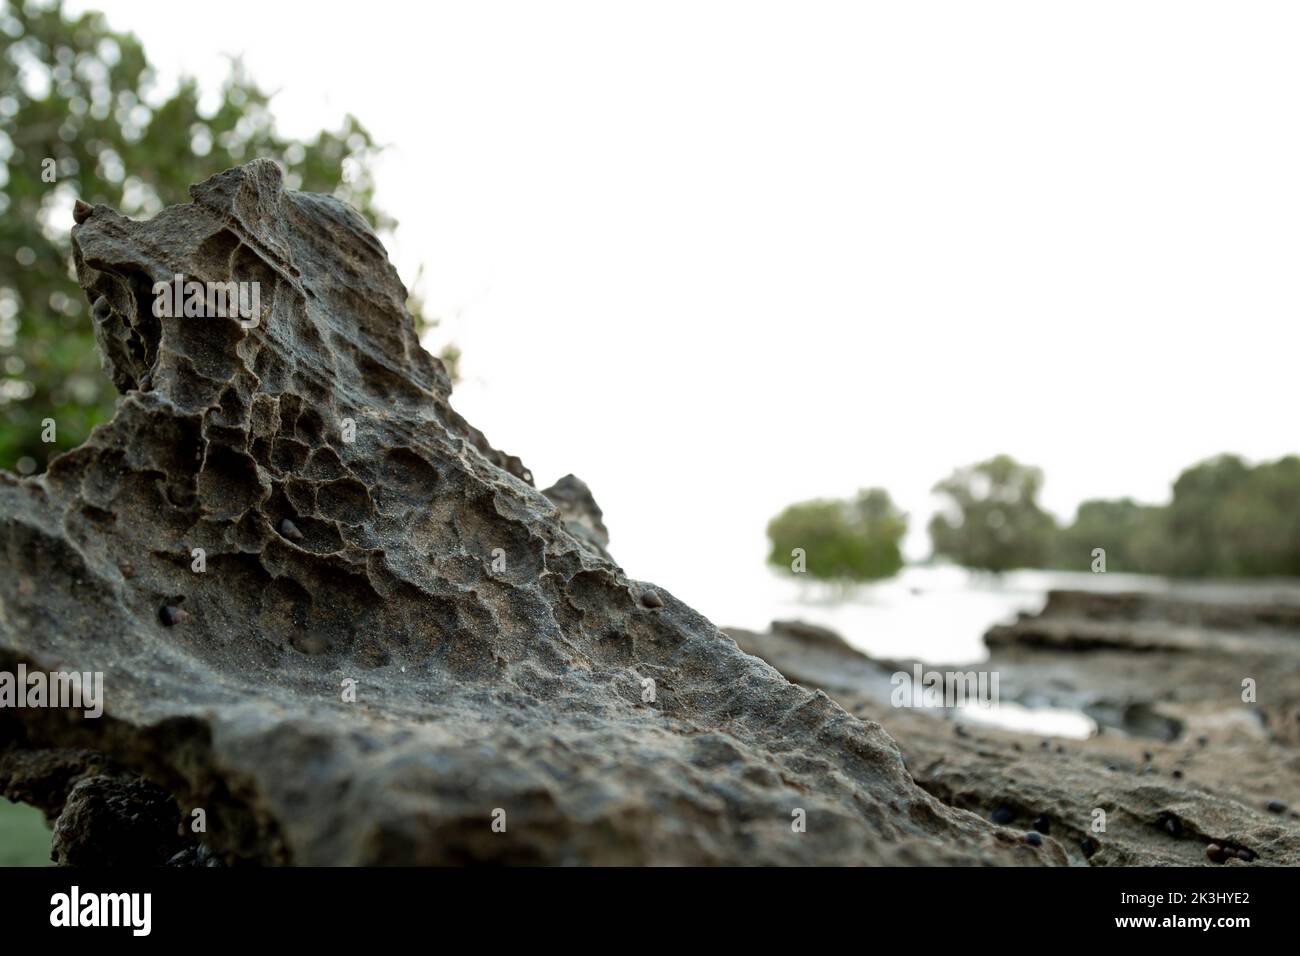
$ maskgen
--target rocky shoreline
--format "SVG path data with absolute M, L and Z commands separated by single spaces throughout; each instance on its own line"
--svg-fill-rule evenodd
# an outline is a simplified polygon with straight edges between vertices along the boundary
M 857 717 L 879 722 L 898 743 L 912 779 L 946 804 L 1018 830 L 1037 832 L 1075 865 L 1296 865 L 1300 857 L 1300 599 L 1297 588 L 1281 585 L 1274 588 L 1188 588 L 1160 595 L 1054 591 L 1042 611 L 988 632 L 989 661 L 952 668 L 927 664 L 927 670 L 995 671 L 1002 702 L 1076 710 L 1095 719 L 1099 732 L 1086 739 L 1044 737 L 969 719 L 953 709 L 893 707 L 893 674 L 911 672 L 913 662 L 872 660 L 832 633 L 804 624 L 776 621 L 767 632 L 727 631 L 743 649 L 768 661 L 797 684 L 820 688 Z M 1242 680 L 1254 679 L 1256 702 L 1244 702 Z
M 1115 710 L 1125 727 L 1169 726 L 1168 740 L 1115 734 L 1063 746 L 888 707 L 889 666 L 865 658 L 833 635 L 795 626 L 731 638 L 664 590 L 628 577 L 610 555 L 602 517 L 588 488 L 572 475 L 542 492 L 520 459 L 499 450 L 452 409 L 446 370 L 420 347 L 404 289 L 368 224 L 334 197 L 284 190 L 276 165 L 258 160 L 191 187 L 192 200 L 143 222 L 78 203 L 73 253 L 108 373 L 122 395 L 113 419 L 35 478 L 0 472 L 0 671 L 103 675 L 102 713 L 58 705 L 0 709 L 0 794 L 42 809 L 54 828 L 53 858 L 64 865 L 809 864 L 1044 865 L 1203 861 L 1212 840 L 1230 864 L 1295 862 L 1300 836 L 1294 813 L 1264 808 L 1297 783 L 1295 631 L 1290 607 L 1185 621 L 1186 607 L 1095 605 L 1060 596 L 1046 614 L 990 636 L 1005 693 L 1028 697 L 1046 686 Z M 157 314 L 151 296 L 178 275 L 199 284 L 258 283 L 260 316 Z M 1258 673 L 1261 705 L 1245 710 L 1227 704 L 1238 673 Z M 1086 822 L 1094 807 L 1108 807 L 1109 830 L 1090 844 Z

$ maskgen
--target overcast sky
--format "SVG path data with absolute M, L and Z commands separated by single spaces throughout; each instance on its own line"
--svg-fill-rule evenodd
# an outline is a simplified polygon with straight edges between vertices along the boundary
M 280 3 L 227 0 L 194 13 L 169 0 L 99 0 L 115 28 L 135 30 L 169 81 L 184 69 L 215 89 L 233 53 L 270 89 L 282 130 L 303 136 L 354 112 L 390 150 L 378 170 L 380 205 L 402 221 L 390 251 L 408 283 L 424 263 L 426 300 L 465 355 L 456 406 L 498 446 L 522 457 L 543 486 L 570 470 L 588 481 L 606 512 L 615 554 L 632 575 L 657 581 L 706 610 L 709 574 L 762 562 L 766 520 L 788 502 L 883 484 L 914 517 L 909 552 L 923 557 L 930 487 L 954 467 L 1004 451 L 1045 468 L 1045 504 L 1064 517 L 1085 497 L 1127 495 L 1160 501 L 1180 467 L 1226 449 L 1260 459 L 1300 450 L 1297 391 L 1300 236 L 1300 5 L 1277 3 L 668 3 Z

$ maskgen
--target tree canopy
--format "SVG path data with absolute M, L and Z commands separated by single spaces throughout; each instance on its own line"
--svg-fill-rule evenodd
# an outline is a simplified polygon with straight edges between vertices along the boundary
M 1039 469 L 1021 464 L 1008 455 L 999 455 L 991 459 L 958 469 L 934 487 L 933 492 L 944 499 L 944 508 L 931 519 L 929 531 L 935 555 L 948 558 L 966 567 L 995 572 L 1002 572 L 1018 568 L 1043 566 L 1050 555 L 1056 526 L 1055 520 L 1037 504 L 1044 477 Z
M 1185 469 L 1174 482 L 1171 502 L 1165 506 L 1139 505 L 1127 499 L 1116 501 L 1093 500 L 1081 503 L 1074 521 L 1061 535 L 1055 565 L 1064 568 L 1085 568 L 1092 548 L 1106 549 L 1108 570 L 1200 577 L 1245 577 L 1300 576 L 1300 457 L 1291 456 L 1252 467 L 1235 455 L 1221 455 Z
M 786 508 L 769 523 L 767 531 L 771 546 L 768 563 L 794 573 L 805 571 L 814 578 L 847 582 L 867 581 L 892 576 L 902 568 L 901 541 L 907 529 L 906 516 L 896 508 L 885 489 L 873 488 L 861 491 L 852 500 L 820 499 L 797 503 Z
M 0 4 L 0 256 L 0 466 L 30 473 L 43 468 L 48 456 L 82 443 L 92 426 L 111 417 L 116 396 L 110 381 L 100 370 L 88 308 L 70 267 L 73 201 L 107 204 L 132 217 L 150 216 L 169 203 L 188 200 L 187 186 L 254 157 L 271 157 L 283 166 L 287 188 L 331 193 L 357 208 L 377 230 L 391 229 L 396 222 L 376 208 L 370 164 L 378 149 L 366 129 L 349 114 L 338 129 L 301 142 L 278 134 L 270 109 L 270 98 L 235 61 L 213 107 L 203 108 L 197 83 L 185 78 L 173 92 L 161 92 L 141 44 L 132 34 L 113 31 L 99 12 L 70 16 L 59 3 L 43 5 Z M 42 442 L 43 419 L 56 421 L 56 442 Z

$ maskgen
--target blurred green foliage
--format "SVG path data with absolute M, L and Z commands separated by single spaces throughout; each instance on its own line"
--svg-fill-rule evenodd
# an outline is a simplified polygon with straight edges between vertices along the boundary
M 45 822 L 43 813 L 36 808 L 0 799 L 0 867 L 33 866 L 51 866 L 51 829 Z
M 1189 577 L 1300 577 L 1300 457 L 1291 456 L 1252 467 L 1236 455 L 1221 455 L 1185 469 L 1174 482 L 1171 503 L 1164 505 L 1143 504 L 1130 499 L 1084 501 L 1070 524 L 1061 528 L 1037 504 L 1043 473 L 1002 454 L 986 462 L 960 469 L 934 489 L 947 499 L 947 508 L 932 519 L 930 530 L 935 555 L 974 569 L 1001 571 L 1025 567 L 1048 567 L 1084 571 L 1093 569 L 1095 549 L 1105 550 L 1105 571 Z
M 1057 537 L 1051 564 L 1062 569 L 1089 570 L 1094 562 L 1093 551 L 1099 548 L 1105 550 L 1107 570 L 1131 570 L 1136 568 L 1156 566 L 1165 547 L 1162 509 L 1156 506 L 1141 504 L 1129 498 L 1115 500 L 1089 500 L 1080 504 L 1074 522 L 1061 530 Z
M 132 34 L 112 31 L 100 13 L 70 16 L 59 2 L 37 5 L 0 2 L 0 425 L 0 466 L 27 472 L 43 469 L 49 456 L 82 443 L 92 426 L 112 416 L 116 392 L 99 365 L 88 307 L 70 268 L 70 232 L 74 199 L 107 204 L 132 217 L 148 217 L 169 203 L 188 201 L 187 186 L 254 157 L 270 157 L 281 163 L 288 188 L 330 193 L 356 207 L 377 230 L 391 230 L 396 222 L 376 209 L 370 165 L 379 148 L 356 118 L 347 115 L 340 129 L 300 142 L 277 134 L 268 97 L 235 62 L 213 105 L 200 105 L 200 91 L 192 79 L 184 79 L 173 92 L 160 92 L 141 44 Z M 57 443 L 41 443 L 41 422 L 50 417 L 57 423 Z
M 884 578 L 896 574 L 903 566 L 900 543 L 907 529 L 907 517 L 895 507 L 886 491 L 876 488 L 860 491 L 853 500 L 821 499 L 790 505 L 770 522 L 767 530 L 771 545 L 768 563 L 793 572 L 794 549 L 803 549 L 804 571 L 815 578 L 849 583 Z
M 960 468 L 933 488 L 934 493 L 945 499 L 944 508 L 931 519 L 929 530 L 934 554 L 973 569 L 1000 572 L 1020 568 L 1045 566 L 1052 551 L 1056 527 L 1055 519 L 1039 506 L 1038 497 L 1044 479 L 1040 469 L 1020 464 L 1008 455 L 999 455 L 989 460 Z
M 1249 577 L 1300 576 L 1300 457 L 1291 456 L 1252 467 L 1235 455 L 1223 455 L 1187 468 L 1175 481 L 1171 503 L 1164 506 L 1142 506 L 1128 500 L 1083 502 L 1073 524 L 1062 533 L 1054 562 L 1057 567 L 1083 569 L 1090 565 L 1092 548 L 1105 548 L 1108 570 L 1197 577 Z

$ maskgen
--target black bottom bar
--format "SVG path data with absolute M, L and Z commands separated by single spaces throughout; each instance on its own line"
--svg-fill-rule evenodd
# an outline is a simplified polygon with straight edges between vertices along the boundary
M 1032 869 L 684 870 L 585 870 L 171 869 L 126 871 L 55 869 L 0 870 L 0 907 L 6 944 L 34 936 L 131 939 L 143 918 L 143 895 L 134 910 L 122 896 L 104 902 L 97 894 L 149 894 L 148 937 L 173 943 L 245 942 L 284 937 L 298 943 L 401 938 L 394 934 L 430 932 L 447 944 L 451 927 L 479 928 L 495 942 L 512 929 L 534 941 L 588 938 L 601 922 L 626 920 L 629 939 L 697 941 L 715 926 L 720 942 L 782 929 L 806 935 L 835 928 L 874 943 L 895 938 L 918 944 L 940 931 L 972 942 L 991 929 L 1004 940 L 1033 941 L 1037 931 L 1066 932 L 1069 939 L 1136 936 L 1149 941 L 1200 936 L 1227 942 L 1256 930 L 1282 932 L 1295 925 L 1294 872 L 1236 865 L 1190 869 Z M 52 926 L 50 917 L 71 923 L 73 886 L 77 887 L 77 921 L 118 917 L 117 927 Z

